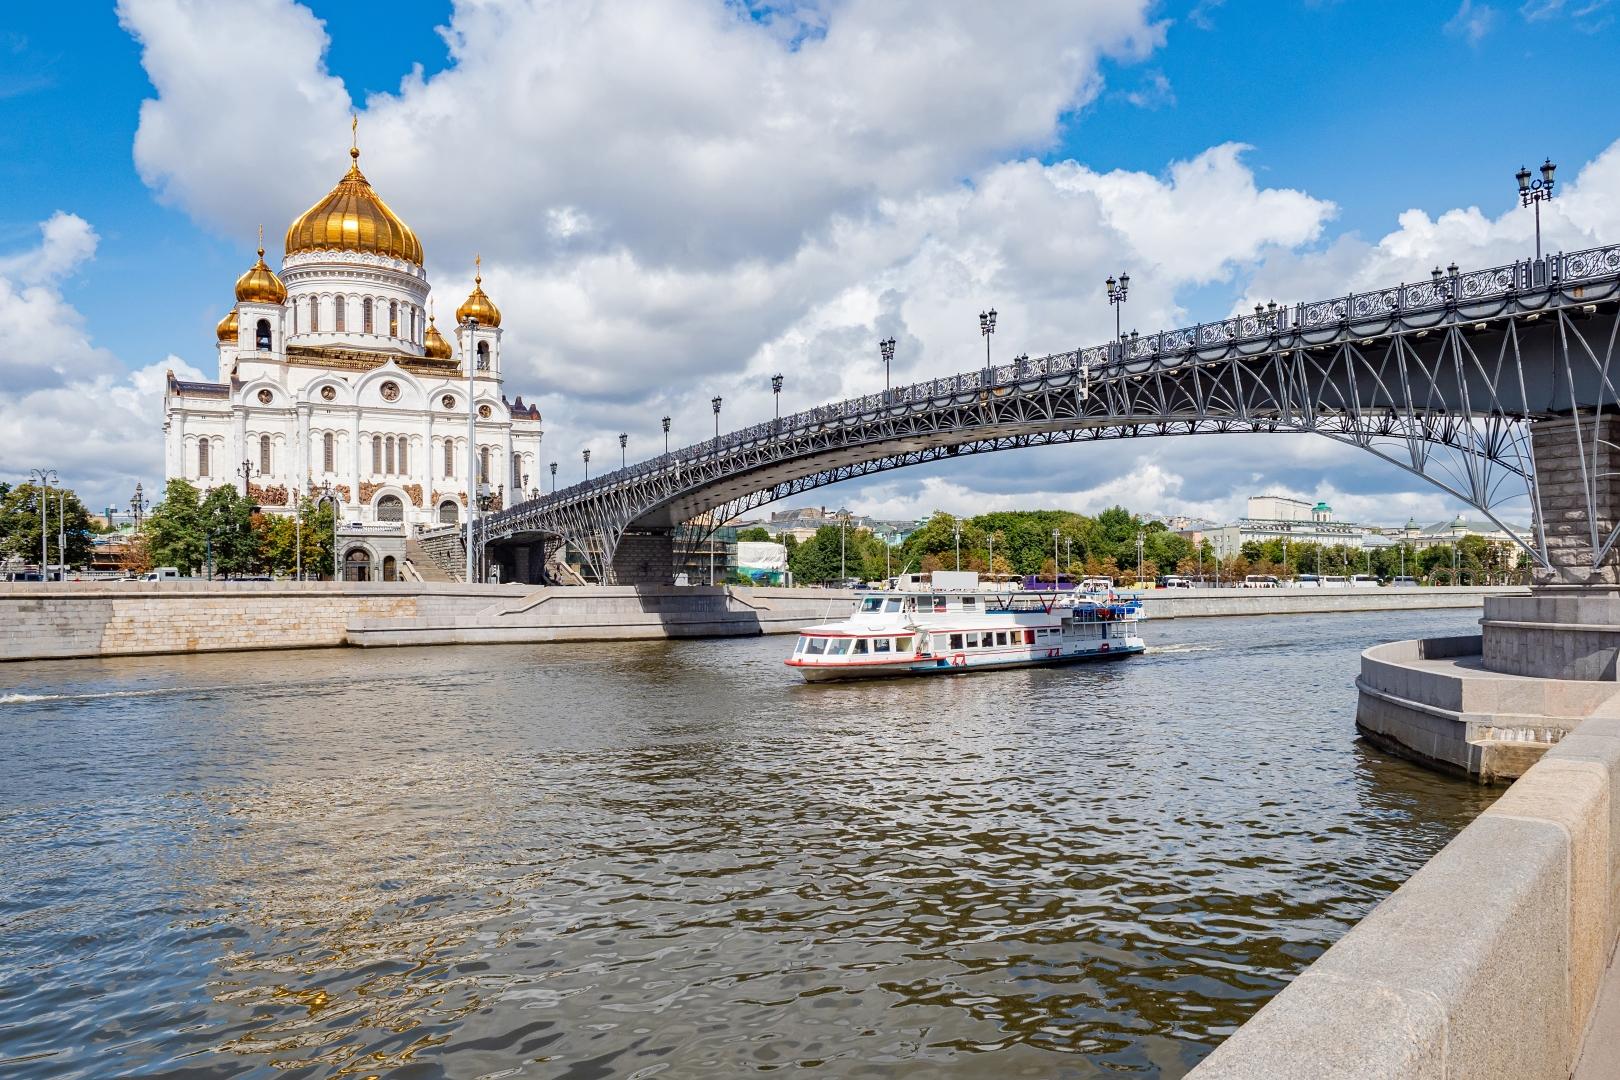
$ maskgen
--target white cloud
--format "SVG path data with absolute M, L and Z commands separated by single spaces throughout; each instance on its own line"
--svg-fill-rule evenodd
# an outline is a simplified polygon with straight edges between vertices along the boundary
M 1462 38 L 1471 46 L 1477 46 L 1494 26 L 1497 18 L 1497 11 L 1486 3 L 1476 7 L 1472 0 L 1462 0 L 1458 10 L 1444 26 L 1444 32 L 1449 35 Z
M 88 222 L 73 214 L 59 212 L 41 224 L 42 240 L 38 247 L 0 257 L 0 481 L 25 481 L 32 468 L 51 468 L 93 508 L 127 501 L 136 480 L 155 481 L 162 473 L 161 401 L 165 369 L 197 379 L 200 375 L 174 357 L 137 371 L 127 371 L 110 352 L 91 343 L 82 316 L 61 294 L 59 284 L 93 257 L 98 237 Z

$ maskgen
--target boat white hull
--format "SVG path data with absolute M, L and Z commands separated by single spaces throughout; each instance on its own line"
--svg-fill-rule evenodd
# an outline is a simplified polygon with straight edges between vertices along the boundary
M 1146 650 L 1142 639 L 1130 638 L 1125 640 L 1069 650 L 1038 648 L 1024 652 L 981 655 L 959 653 L 947 656 L 928 656 L 881 662 L 839 663 L 817 662 L 795 658 L 787 661 L 809 683 L 910 676 L 964 674 L 983 671 L 1054 665 L 1094 660 L 1116 659 L 1138 654 Z

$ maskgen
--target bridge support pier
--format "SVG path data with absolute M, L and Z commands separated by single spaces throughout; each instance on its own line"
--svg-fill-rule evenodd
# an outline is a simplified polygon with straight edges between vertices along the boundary
M 500 580 L 507 583 L 544 584 L 543 568 L 546 560 L 546 547 L 543 539 L 529 541 L 492 545 L 487 549 L 489 560 L 500 567 Z
M 675 550 L 673 530 L 636 530 L 626 532 L 615 547 L 611 564 L 611 582 L 620 585 L 671 585 L 675 575 L 674 558 Z

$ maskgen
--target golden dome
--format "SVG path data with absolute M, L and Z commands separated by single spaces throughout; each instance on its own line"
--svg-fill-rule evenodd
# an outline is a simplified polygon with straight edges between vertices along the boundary
M 239 334 L 238 312 L 233 308 L 216 326 L 216 334 L 219 342 L 237 342 Z
M 235 285 L 236 300 L 243 301 L 279 304 L 284 303 L 287 297 L 287 291 L 281 280 L 264 262 L 264 250 L 262 246 L 258 249 L 258 261 L 238 279 Z
M 419 266 L 423 263 L 423 248 L 414 233 L 378 196 L 358 168 L 359 149 L 351 148 L 352 167 L 328 195 L 295 220 L 286 233 L 285 254 L 330 250 L 365 252 L 401 259 Z
M 475 288 L 464 303 L 455 312 L 458 324 L 465 323 L 471 318 L 476 318 L 480 326 L 499 327 L 501 322 L 500 311 L 483 291 L 481 287 L 481 273 L 475 272 Z M 481 258 L 477 258 L 474 263 L 481 269 Z
M 453 350 L 449 343 L 436 328 L 434 319 L 430 315 L 430 321 L 424 337 L 425 356 L 430 359 L 449 360 L 453 358 Z

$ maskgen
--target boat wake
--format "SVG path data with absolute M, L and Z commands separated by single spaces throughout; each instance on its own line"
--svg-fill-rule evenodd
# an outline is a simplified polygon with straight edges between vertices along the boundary
M 1217 646 L 1207 644 L 1173 643 L 1164 645 L 1151 645 L 1146 650 L 1146 654 L 1151 655 L 1182 654 L 1215 651 Z
M 43 702 L 76 701 L 153 696 L 157 695 L 203 691 L 209 689 L 205 687 L 165 687 L 139 690 L 75 693 L 46 693 L 36 694 L 20 693 L 0 694 L 0 705 L 23 705 Z

